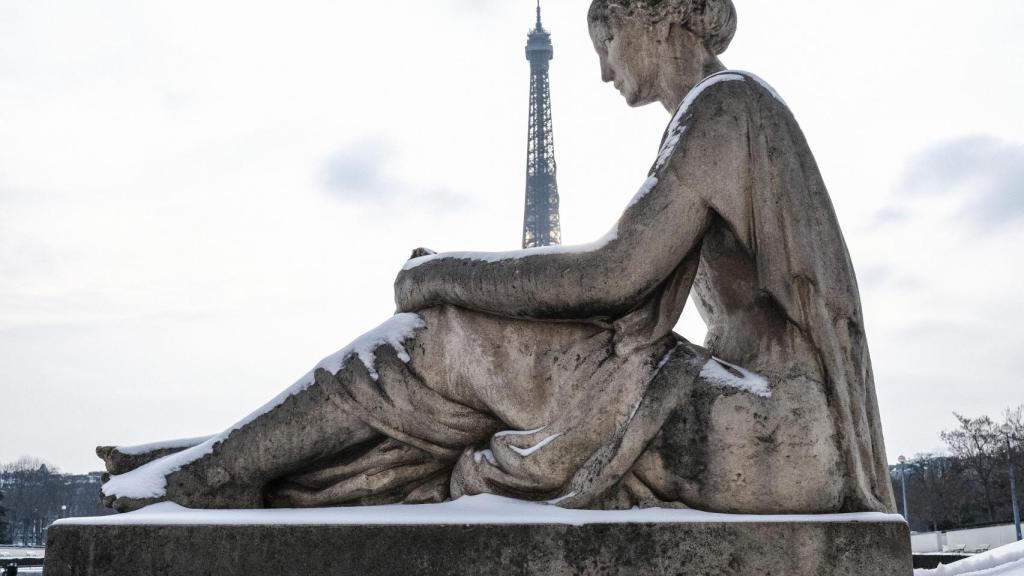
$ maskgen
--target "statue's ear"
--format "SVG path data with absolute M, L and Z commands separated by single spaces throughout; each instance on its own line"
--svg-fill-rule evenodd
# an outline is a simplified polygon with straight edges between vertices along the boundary
M 616 27 L 621 26 L 630 13 L 623 6 L 616 4 L 610 4 L 607 8 L 607 14 L 609 23 Z

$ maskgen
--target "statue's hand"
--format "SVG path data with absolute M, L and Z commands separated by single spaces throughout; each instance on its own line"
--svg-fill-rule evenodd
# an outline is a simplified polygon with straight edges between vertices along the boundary
M 417 258 L 436 254 L 436 252 L 428 248 L 418 247 L 413 250 L 410 259 L 414 259 Z
M 429 299 L 426 294 L 425 286 L 420 275 L 416 273 L 416 270 L 404 270 L 397 276 L 394 288 L 395 294 L 396 309 L 398 313 L 411 312 L 415 312 L 427 306 Z
M 411 269 L 400 271 L 394 285 L 396 303 L 398 312 L 414 312 L 428 305 L 430 298 L 426 279 L 423 273 L 423 267 L 416 267 Z M 413 250 L 409 260 L 436 254 L 433 250 L 421 247 Z

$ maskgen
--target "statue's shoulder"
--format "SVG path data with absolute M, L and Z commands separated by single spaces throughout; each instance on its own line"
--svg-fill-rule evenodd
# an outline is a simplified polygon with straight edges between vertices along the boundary
M 746 71 L 731 71 L 730 73 L 741 76 L 746 80 L 748 86 L 752 87 L 755 93 L 759 96 L 767 97 L 784 107 L 787 107 L 786 103 L 773 86 L 757 75 Z
M 766 102 L 770 105 L 789 109 L 785 102 L 772 86 L 756 75 L 749 72 L 733 70 L 726 70 L 706 77 L 692 89 L 682 102 L 674 117 L 679 120 L 702 109 L 743 108 L 750 109 L 750 104 Z
M 735 128 L 753 116 L 764 114 L 765 106 L 774 107 L 773 114 L 780 110 L 789 110 L 772 87 L 755 75 L 747 72 L 727 70 L 706 77 L 690 90 L 677 109 L 665 132 L 660 150 L 652 172 L 656 172 L 665 166 L 674 156 L 680 142 L 688 132 L 693 138 L 695 134 L 693 128 L 697 128 L 697 133 L 707 133 L 708 129 L 717 134 L 742 135 L 742 131 Z M 727 122 L 724 128 L 719 122 Z M 702 125 L 707 129 L 701 130 Z

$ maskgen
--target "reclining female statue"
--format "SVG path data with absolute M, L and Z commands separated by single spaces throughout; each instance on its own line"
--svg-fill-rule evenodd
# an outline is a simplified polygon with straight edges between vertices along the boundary
M 124 512 L 164 499 L 195 508 L 298 507 L 436 502 L 465 495 L 488 493 L 578 508 L 673 506 L 732 513 L 819 513 L 894 510 L 856 277 L 830 199 L 807 143 L 787 106 L 769 86 L 753 75 L 725 70 L 718 58 L 735 34 L 736 16 L 731 0 L 595 0 L 588 17 L 604 80 L 613 83 L 632 107 L 659 101 L 673 115 L 648 178 L 608 236 L 588 246 L 540 248 L 506 253 L 415 253 L 394 283 L 398 315 L 326 361 L 254 415 L 208 440 L 137 448 L 99 448 L 112 476 L 103 488 L 108 504 Z M 691 293 L 709 329 L 704 347 L 693 345 L 672 332 Z

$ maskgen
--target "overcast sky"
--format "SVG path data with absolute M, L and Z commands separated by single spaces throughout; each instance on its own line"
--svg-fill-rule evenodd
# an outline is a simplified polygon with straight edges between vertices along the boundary
M 522 50 L 534 16 L 532 0 L 418 0 L 247 2 L 183 0 L 168 2 L 0 0 L 0 462 L 34 454 L 73 472 L 99 469 L 92 447 L 214 433 L 263 403 L 323 358 L 393 312 L 392 280 L 413 247 L 495 250 L 517 248 L 521 237 L 529 69 Z M 755 72 L 773 84 L 793 109 L 815 151 L 858 270 L 889 457 L 939 449 L 938 431 L 953 426 L 952 412 L 995 415 L 1024 401 L 1024 113 L 1024 4 L 1018 0 L 840 0 L 736 0 L 741 25 L 725 65 Z M 555 37 L 552 86 L 564 240 L 587 242 L 607 231 L 646 175 L 669 115 L 659 107 L 630 110 L 611 87 L 603 84 L 587 33 L 584 0 L 547 0 L 544 21 Z M 678 330 L 693 340 L 704 338 L 699 318 L 688 308 Z

